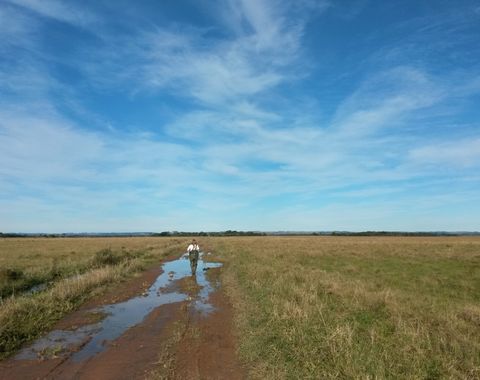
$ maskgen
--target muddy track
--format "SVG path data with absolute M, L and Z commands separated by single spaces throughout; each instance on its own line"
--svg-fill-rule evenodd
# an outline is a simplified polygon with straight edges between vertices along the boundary
M 220 264 L 200 261 L 196 277 L 189 276 L 189 260 L 172 258 L 164 263 L 88 302 L 79 310 L 61 320 L 50 333 L 22 350 L 14 357 L 0 363 L 0 380 L 29 379 L 245 379 L 245 373 L 238 361 L 235 352 L 236 342 L 232 333 L 232 309 L 221 289 L 219 280 Z

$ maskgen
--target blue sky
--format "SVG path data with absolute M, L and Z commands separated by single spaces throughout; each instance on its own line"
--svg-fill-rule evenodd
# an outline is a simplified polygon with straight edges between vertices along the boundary
M 480 1 L 259 0 L 109 1 L 0 0 L 0 231 L 47 232 L 205 230 L 480 230 Z

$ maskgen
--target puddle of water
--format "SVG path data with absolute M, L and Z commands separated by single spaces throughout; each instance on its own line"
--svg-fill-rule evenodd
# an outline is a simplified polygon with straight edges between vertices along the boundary
M 80 346 L 86 342 L 91 334 L 93 334 L 100 329 L 100 324 L 89 325 L 83 326 L 73 331 L 65 330 L 56 330 L 51 332 L 47 336 L 37 340 L 29 347 L 19 352 L 14 359 L 21 360 L 32 360 L 37 359 L 40 357 L 63 356 L 68 351 Z
M 109 342 L 118 338 L 129 328 L 141 323 L 149 313 L 159 306 L 183 301 L 190 299 L 188 295 L 172 288 L 172 282 L 187 277 L 191 276 L 189 261 L 183 257 L 163 264 L 163 272 L 150 287 L 146 292 L 141 295 L 120 303 L 106 305 L 92 310 L 94 312 L 106 313 L 106 317 L 98 323 L 87 325 L 72 331 L 57 330 L 53 331 L 45 337 L 38 340 L 31 346 L 22 350 L 15 358 L 18 360 L 33 359 L 44 356 L 49 352 L 53 352 L 57 356 L 61 354 L 65 355 L 72 351 L 76 351 L 72 356 L 73 361 L 81 361 L 89 358 L 105 350 Z M 198 294 L 191 302 L 195 310 L 203 315 L 214 311 L 214 306 L 208 303 L 209 294 L 215 289 L 217 284 L 211 284 L 205 276 L 208 269 L 221 267 L 221 263 L 204 262 L 201 253 L 195 278 L 200 290 Z
M 48 285 L 47 283 L 40 283 L 30 288 L 23 293 L 27 295 L 32 295 L 40 292 L 46 289 Z
M 197 283 L 201 288 L 197 298 L 192 301 L 195 310 L 203 314 L 209 314 L 215 310 L 214 306 L 208 302 L 209 295 L 214 291 L 218 284 L 211 284 L 211 282 L 206 279 L 206 274 L 208 269 L 221 267 L 223 265 L 220 263 L 206 263 L 202 261 L 199 261 L 199 268 L 197 268 L 197 276 L 196 274 Z

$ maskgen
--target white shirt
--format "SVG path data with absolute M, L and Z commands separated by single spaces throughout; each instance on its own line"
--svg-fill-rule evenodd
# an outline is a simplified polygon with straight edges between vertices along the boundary
M 191 252 L 191 251 L 195 250 L 199 251 L 199 247 L 198 244 L 190 244 L 187 249 L 187 252 Z

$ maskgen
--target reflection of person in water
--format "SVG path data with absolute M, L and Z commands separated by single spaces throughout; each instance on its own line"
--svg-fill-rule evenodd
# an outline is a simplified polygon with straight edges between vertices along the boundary
M 199 257 L 199 247 L 195 239 L 193 239 L 191 244 L 188 246 L 187 250 L 189 257 L 192 275 L 195 275 L 198 261 Z

